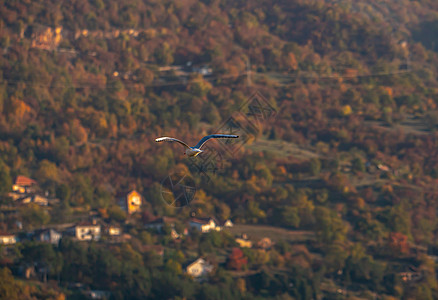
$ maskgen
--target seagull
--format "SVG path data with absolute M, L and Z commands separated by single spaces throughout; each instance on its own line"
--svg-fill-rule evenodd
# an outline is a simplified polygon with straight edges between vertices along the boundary
M 161 142 L 165 141 L 172 142 L 177 142 L 186 147 L 186 149 L 184 153 L 184 155 L 188 155 L 190 157 L 195 157 L 201 153 L 202 153 L 201 147 L 209 140 L 213 138 L 236 138 L 240 137 L 237 135 L 217 134 L 213 134 L 204 137 L 195 145 L 197 146 L 191 147 L 189 146 L 184 142 L 175 138 L 167 137 L 163 137 L 157 138 L 156 137 L 155 142 Z

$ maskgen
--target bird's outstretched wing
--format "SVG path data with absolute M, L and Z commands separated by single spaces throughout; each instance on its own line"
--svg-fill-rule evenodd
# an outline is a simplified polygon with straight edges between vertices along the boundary
M 186 148 L 190 148 L 186 143 L 182 141 L 175 138 L 167 137 L 159 137 L 161 138 L 157 138 L 156 137 L 155 142 L 161 142 L 165 141 L 172 142 L 177 142 L 186 147 Z
M 211 134 L 213 135 L 209 135 L 202 138 L 194 148 L 200 149 L 209 139 L 214 138 L 237 138 L 240 136 L 236 135 L 218 134 Z

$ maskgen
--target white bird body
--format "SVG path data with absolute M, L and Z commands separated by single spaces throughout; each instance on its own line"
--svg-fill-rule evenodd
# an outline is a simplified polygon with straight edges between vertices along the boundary
M 187 148 L 184 154 L 190 157 L 195 157 L 200 154 L 200 153 L 204 151 L 203 150 L 197 149 L 193 147 L 188 147 L 190 148 Z
M 236 138 L 240 137 L 236 135 L 216 134 L 213 134 L 204 137 L 198 142 L 196 146 L 192 147 L 189 146 L 184 142 L 175 138 L 167 137 L 161 137 L 154 140 L 157 142 L 167 141 L 170 142 L 177 142 L 184 146 L 186 149 L 184 154 L 190 157 L 195 157 L 204 151 L 200 149 L 209 139 L 214 138 Z

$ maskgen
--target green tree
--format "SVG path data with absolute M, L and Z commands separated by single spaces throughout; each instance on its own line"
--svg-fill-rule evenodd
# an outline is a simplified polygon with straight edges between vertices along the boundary
M 169 272 L 176 275 L 181 275 L 182 273 L 182 268 L 181 264 L 176 261 L 172 259 L 169 259 L 165 264 L 165 266 L 164 267 L 166 272 Z
M 312 158 L 310 161 L 310 171 L 313 176 L 318 176 L 321 170 L 321 161 L 317 158 Z
M 366 168 L 365 169 L 365 164 L 362 158 L 360 157 L 355 157 L 352 161 L 352 170 L 355 172 L 365 172 Z
M 88 176 L 77 173 L 74 178 L 71 182 L 71 188 L 72 194 L 70 198 L 70 202 L 72 206 L 78 206 L 86 204 L 92 204 L 94 195 L 94 187 L 92 184 L 91 180 Z
M 60 184 L 56 189 L 56 197 L 60 199 L 62 201 L 69 201 L 70 195 L 71 195 L 71 191 L 68 185 L 64 184 Z
M 38 205 L 38 204 L 31 203 L 27 205 L 20 208 L 20 214 L 24 224 L 24 226 L 28 227 L 33 228 L 43 225 L 48 224 L 51 218 L 49 213 L 48 213 L 46 209 Z
M 156 49 L 154 53 L 155 58 L 158 64 L 163 65 L 170 65 L 172 64 L 174 60 L 173 56 L 173 52 L 170 46 L 167 42 L 164 42 L 161 47 L 157 48 Z
M 54 247 L 52 244 L 35 242 L 28 242 L 23 244 L 23 249 L 22 247 L 21 253 L 23 256 L 23 260 L 29 263 L 35 263 L 48 269 L 48 274 L 46 275 L 56 276 L 60 273 L 62 269 L 63 263 L 62 255 L 54 249 Z
M 325 244 L 331 244 L 335 242 L 341 242 L 345 241 L 347 232 L 347 228 L 342 219 L 333 211 L 327 208 L 319 206 L 315 208 L 314 213 L 316 222 L 315 227 L 316 234 L 319 241 Z
M 37 171 L 36 176 L 41 184 L 44 186 L 51 186 L 57 182 L 59 181 L 59 176 L 58 169 L 55 163 L 51 162 L 47 160 L 42 160 Z
M 10 169 L 0 158 L 0 196 L 10 191 L 12 186 L 12 180 L 10 174 Z
M 114 205 L 115 206 L 111 206 L 108 210 L 108 214 L 110 218 L 110 219 L 114 220 L 118 222 L 122 222 L 126 220 L 127 216 L 127 214 L 120 206 Z
M 21 286 L 17 283 L 12 275 L 11 270 L 5 267 L 0 269 L 0 299 L 3 300 L 17 300 L 22 299 L 20 293 Z
M 294 207 L 286 206 L 282 211 L 282 224 L 289 227 L 298 228 L 300 224 L 300 219 L 299 212 L 298 208 Z

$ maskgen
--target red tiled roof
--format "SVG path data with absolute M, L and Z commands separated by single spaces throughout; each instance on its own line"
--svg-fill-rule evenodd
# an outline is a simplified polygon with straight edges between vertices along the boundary
M 17 176 L 15 180 L 15 184 L 21 186 L 30 186 L 38 183 L 34 180 L 30 178 L 20 175 L 18 176 Z
M 15 234 L 8 233 L 3 231 L 1 231 L 0 234 L 0 236 L 15 236 Z

